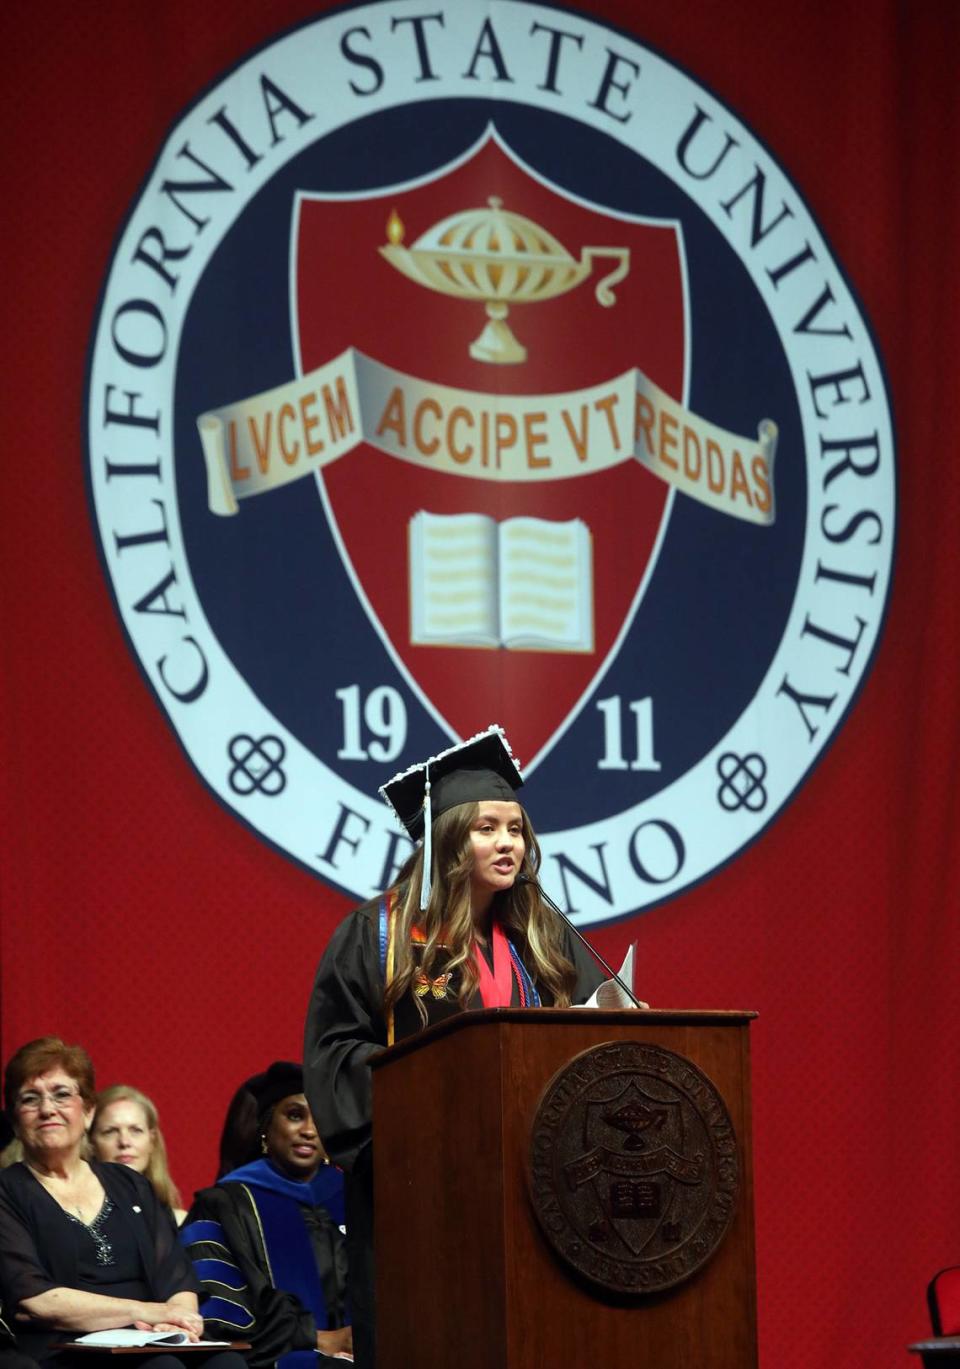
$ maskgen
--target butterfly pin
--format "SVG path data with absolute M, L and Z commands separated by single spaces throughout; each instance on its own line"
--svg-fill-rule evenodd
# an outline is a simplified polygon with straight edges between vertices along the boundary
M 443 973 L 433 980 L 421 972 L 414 978 L 414 992 L 417 997 L 424 998 L 429 992 L 437 1000 L 443 999 L 446 995 L 447 987 L 451 977 L 449 973 Z

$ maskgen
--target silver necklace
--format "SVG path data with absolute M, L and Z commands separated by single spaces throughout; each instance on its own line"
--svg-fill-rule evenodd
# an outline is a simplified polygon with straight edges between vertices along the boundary
M 109 1197 L 105 1197 L 104 1202 L 99 1212 L 92 1222 L 87 1224 L 80 1217 L 67 1212 L 67 1217 L 88 1232 L 94 1242 L 97 1263 L 102 1266 L 110 1266 L 114 1264 L 113 1248 L 101 1229 L 106 1220 L 112 1211 L 114 1206 Z

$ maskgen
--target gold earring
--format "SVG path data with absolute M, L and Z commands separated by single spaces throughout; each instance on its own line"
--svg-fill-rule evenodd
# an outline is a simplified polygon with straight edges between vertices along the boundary
M 261 1134 L 261 1150 L 264 1155 L 268 1154 L 268 1146 L 265 1134 Z

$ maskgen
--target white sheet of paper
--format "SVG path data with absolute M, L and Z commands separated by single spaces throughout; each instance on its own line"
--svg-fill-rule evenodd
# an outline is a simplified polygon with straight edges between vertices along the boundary
M 139 1330 L 132 1328 L 116 1328 L 85 1334 L 76 1338 L 74 1344 L 112 1348 L 148 1347 L 152 1345 L 187 1347 L 223 1347 L 231 1345 L 230 1341 L 210 1340 L 202 1339 L 196 1342 L 190 1342 L 185 1332 L 152 1332 Z
M 612 1010 L 628 1008 L 635 1006 L 623 989 L 615 980 L 611 979 L 603 982 L 588 1001 L 583 1006 Z M 621 978 L 627 985 L 633 987 L 634 946 L 631 942 L 619 972 Z

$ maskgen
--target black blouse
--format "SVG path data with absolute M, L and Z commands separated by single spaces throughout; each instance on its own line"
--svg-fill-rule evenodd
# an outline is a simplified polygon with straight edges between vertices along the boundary
M 108 1296 L 148 1300 L 150 1296 L 145 1279 L 142 1259 L 134 1234 L 110 1196 L 106 1196 L 100 1212 L 92 1223 L 86 1224 L 66 1212 L 62 1212 L 63 1220 L 76 1227 L 79 1238 L 79 1256 L 75 1288 Z
M 126 1166 L 91 1161 L 91 1167 L 102 1185 L 111 1208 L 100 1218 L 100 1236 L 113 1249 L 113 1265 L 97 1261 L 97 1243 L 83 1223 L 73 1221 L 22 1162 L 0 1173 L 0 1300 L 12 1316 L 21 1302 L 56 1287 L 80 1288 L 84 1291 L 163 1302 L 181 1291 L 200 1292 L 190 1259 L 178 1244 L 172 1214 L 159 1203 L 148 1180 Z M 18 1331 L 18 1344 L 35 1339 Z

